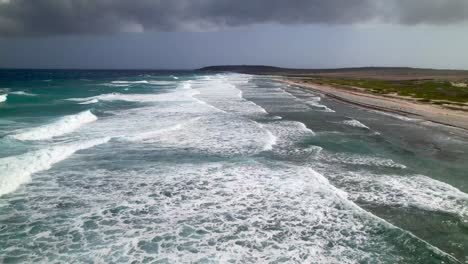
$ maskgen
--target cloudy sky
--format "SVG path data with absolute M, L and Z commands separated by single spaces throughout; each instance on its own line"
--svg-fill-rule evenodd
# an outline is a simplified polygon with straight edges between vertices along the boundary
M 468 69 L 468 0 L 135 0 L 0 0 L 0 67 L 31 68 L 141 68 L 187 69 L 216 64 L 262 64 L 288 67 L 317 68 L 366 66 L 401 66 Z

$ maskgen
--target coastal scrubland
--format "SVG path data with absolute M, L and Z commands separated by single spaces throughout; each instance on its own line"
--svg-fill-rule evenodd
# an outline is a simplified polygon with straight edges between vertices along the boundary
M 468 106 L 468 81 L 456 81 L 456 82 L 444 80 L 387 80 L 365 79 L 337 78 L 313 78 L 309 79 L 303 79 L 303 81 L 311 83 L 330 85 L 338 88 L 364 91 L 369 92 L 374 94 L 398 96 L 412 98 L 420 102 L 424 102 L 442 105 Z

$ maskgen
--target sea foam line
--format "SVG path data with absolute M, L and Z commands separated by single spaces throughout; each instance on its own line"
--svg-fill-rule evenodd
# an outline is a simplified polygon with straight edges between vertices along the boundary
M 88 110 L 74 115 L 65 116 L 61 118 L 55 122 L 49 124 L 34 128 L 28 130 L 20 133 L 7 136 L 18 140 L 43 140 L 48 139 L 70 133 L 76 130 L 85 124 L 93 122 L 97 120 L 98 118 Z
M 328 186 L 332 190 L 333 190 L 335 195 L 340 198 L 346 204 L 353 208 L 358 212 L 364 213 L 366 215 L 370 218 L 380 222 L 385 226 L 390 229 L 394 229 L 399 230 L 420 242 L 433 252 L 437 254 L 453 261 L 458 262 L 455 258 L 448 253 L 431 244 L 425 240 L 415 235 L 409 231 L 396 226 L 382 218 L 381 218 L 366 210 L 362 208 L 357 204 L 349 199 L 348 198 L 348 193 L 338 188 L 331 184 L 329 180 L 324 176 L 311 168 L 309 168 L 312 175 L 319 179 L 321 183 Z
M 100 101 L 97 99 L 93 99 L 79 103 L 80 104 L 84 105 L 87 104 L 92 104 L 97 103 Z
M 159 129 L 159 130 L 152 131 L 140 133 L 136 135 L 128 136 L 123 136 L 124 139 L 131 141 L 144 141 L 158 136 L 164 133 L 166 133 L 182 129 L 187 125 L 191 123 L 195 122 L 201 118 L 202 117 L 197 117 L 192 119 L 185 122 L 181 123 L 168 127 Z
M 111 84 L 122 85 L 140 84 L 144 84 L 161 85 L 169 85 L 175 83 L 174 81 L 170 81 L 154 80 L 152 81 L 142 80 L 140 81 L 112 81 Z
M 26 96 L 37 96 L 37 94 L 30 93 L 23 91 L 16 91 L 14 92 L 10 92 L 9 94 L 21 95 Z
M 30 181 L 31 179 L 31 175 L 38 172 L 50 169 L 52 165 L 66 159 L 79 150 L 87 149 L 108 142 L 111 138 L 102 138 L 76 143 L 52 147 L 36 151 L 28 152 L 21 155 L 3 158 L 0 159 L 0 196 L 14 191 L 21 185 Z
M 145 80 L 140 80 L 142 81 L 113 81 L 110 83 L 117 84 L 148 84 L 149 82 Z
M 158 94 L 133 94 L 111 93 L 103 94 L 95 96 L 83 98 L 69 98 L 64 100 L 78 102 L 85 102 L 93 100 L 105 101 L 116 101 L 139 102 L 157 102 L 180 101 L 185 101 L 188 99 L 192 99 L 193 96 L 199 93 L 197 90 L 191 89 L 176 89 L 170 92 Z

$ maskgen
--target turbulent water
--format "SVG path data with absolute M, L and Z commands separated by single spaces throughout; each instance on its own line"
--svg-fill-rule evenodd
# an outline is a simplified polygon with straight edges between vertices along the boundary
M 13 71 L 0 71 L 0 260 L 5 262 L 192 263 L 466 263 L 468 259 L 468 141 L 466 132 L 425 122 L 419 119 L 361 109 L 324 98 L 310 92 L 283 84 L 273 78 L 234 74 L 205 74 L 193 72 L 89 71 Z

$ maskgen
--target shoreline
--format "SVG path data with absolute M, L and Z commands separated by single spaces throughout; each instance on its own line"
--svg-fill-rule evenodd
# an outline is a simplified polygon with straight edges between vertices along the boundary
M 289 79 L 281 79 L 280 82 L 310 90 L 340 101 L 351 104 L 370 109 L 399 114 L 407 116 L 408 115 L 439 124 L 462 129 L 466 132 L 468 132 L 468 112 L 453 110 L 430 104 L 418 103 L 403 99 L 391 97 L 380 96 L 364 92 L 347 90 L 334 87 L 333 86 L 307 83 L 301 80 Z

